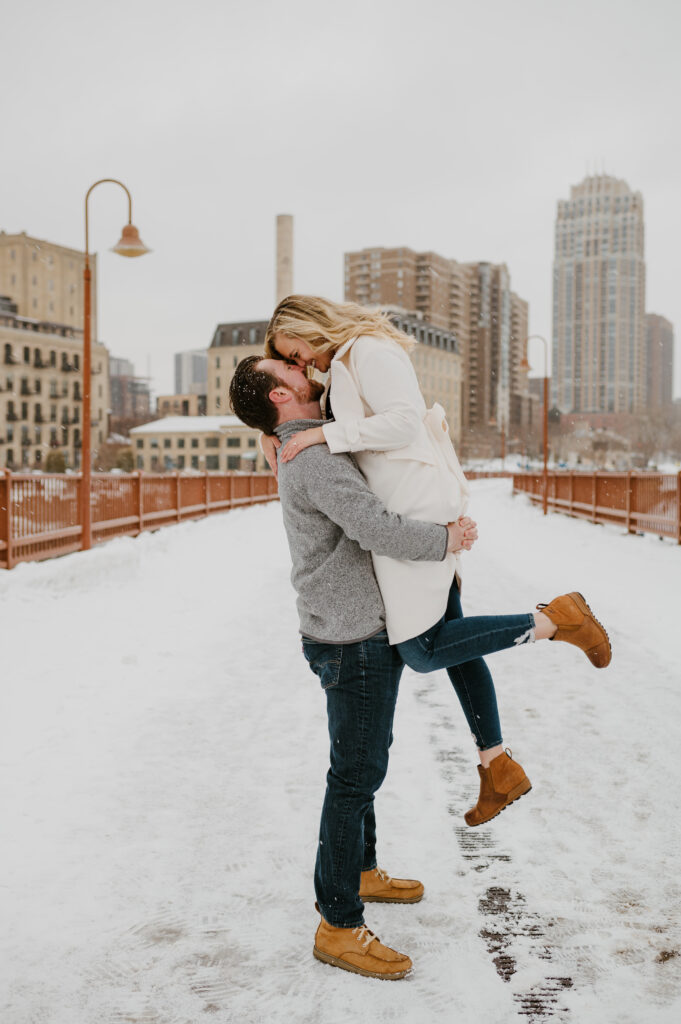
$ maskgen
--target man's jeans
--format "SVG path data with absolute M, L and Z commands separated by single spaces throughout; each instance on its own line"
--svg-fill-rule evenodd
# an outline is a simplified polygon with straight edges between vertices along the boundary
M 355 644 L 331 645 L 303 639 L 303 651 L 312 669 L 319 677 L 326 695 L 330 746 L 330 763 L 321 820 L 315 872 L 315 890 L 322 917 L 334 927 L 355 927 L 363 924 L 363 904 L 359 897 L 360 873 L 376 867 L 376 826 L 374 812 L 374 795 L 386 776 L 395 706 L 403 663 L 396 649 L 388 644 L 387 634 L 383 632 Z
M 446 611 L 440 621 L 420 635 L 396 646 L 405 663 L 415 671 L 425 673 L 446 668 L 460 702 L 470 728 L 479 749 L 489 749 L 502 743 L 501 729 L 493 680 L 482 656 L 533 641 L 534 618 L 532 614 L 463 617 L 457 582 L 453 581 Z

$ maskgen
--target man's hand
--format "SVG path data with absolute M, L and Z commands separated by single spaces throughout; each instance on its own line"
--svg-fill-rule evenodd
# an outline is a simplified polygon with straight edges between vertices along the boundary
M 454 522 L 447 525 L 449 539 L 447 551 L 455 553 L 461 550 L 470 550 L 478 537 L 477 524 L 469 517 L 465 516 Z
M 276 451 L 281 446 L 281 441 L 274 435 L 268 435 L 262 434 L 260 438 L 260 447 L 272 472 L 277 479 L 278 477 L 278 467 Z

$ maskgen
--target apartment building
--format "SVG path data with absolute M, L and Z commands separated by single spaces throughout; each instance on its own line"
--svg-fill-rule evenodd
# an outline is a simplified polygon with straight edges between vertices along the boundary
M 208 350 L 206 411 L 208 415 L 223 415 L 229 411 L 229 388 L 236 366 L 246 356 L 264 353 L 265 332 L 269 321 L 249 321 L 218 324 L 216 328 Z
M 206 414 L 206 406 L 205 395 L 186 393 L 184 394 L 161 395 L 156 398 L 156 412 L 158 417 L 181 416 L 190 416 L 194 417 Z
M 462 400 L 461 420 L 463 444 L 468 447 L 499 431 L 511 432 L 522 427 L 531 417 L 531 403 L 522 358 L 527 335 L 528 304 L 511 290 L 509 269 L 503 264 L 480 263 L 461 263 L 432 252 L 418 253 L 406 247 L 388 249 L 379 247 L 345 254 L 345 299 L 367 305 L 394 305 L 417 314 L 434 326 L 451 332 L 457 340 L 457 354 L 461 358 Z
M 258 443 L 260 432 L 247 426 L 234 415 L 208 416 L 172 416 L 132 428 L 130 433 L 136 469 L 151 472 L 168 472 L 178 470 L 193 470 L 204 472 L 250 471 L 270 472 Z
M 580 184 L 571 187 L 569 199 L 559 200 L 555 225 L 553 280 L 553 323 L 552 404 L 564 412 L 617 413 L 639 414 L 646 407 L 645 277 L 643 200 L 640 192 L 633 192 L 626 182 L 603 174 L 585 178 Z
M 83 252 L 29 236 L 24 232 L 11 235 L 0 230 L 0 295 L 10 296 L 19 316 L 73 328 L 82 332 L 84 303 L 83 276 L 85 257 Z M 92 337 L 97 338 L 97 255 L 90 255 L 91 276 L 91 323 Z
M 16 304 L 6 297 L 0 297 L 0 466 L 15 470 L 44 468 L 48 452 L 57 450 L 63 453 L 67 468 L 79 468 L 82 443 L 82 334 L 76 327 L 19 316 Z M 91 446 L 94 454 L 108 436 L 109 382 L 109 355 L 104 345 L 94 343 L 92 347 Z

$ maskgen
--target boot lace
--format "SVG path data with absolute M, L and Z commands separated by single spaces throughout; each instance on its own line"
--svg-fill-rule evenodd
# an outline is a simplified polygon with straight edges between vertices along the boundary
M 376 866 L 376 873 L 379 879 L 384 882 L 389 883 L 391 882 L 391 877 L 383 870 Z
M 352 931 L 353 935 L 357 936 L 358 941 L 362 942 L 365 949 L 373 940 L 377 936 L 365 925 L 356 927 Z

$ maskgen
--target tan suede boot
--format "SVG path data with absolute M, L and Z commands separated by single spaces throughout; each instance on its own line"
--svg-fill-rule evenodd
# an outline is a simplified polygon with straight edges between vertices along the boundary
M 611 660 L 611 646 L 606 632 L 594 615 L 582 595 L 576 591 L 558 597 L 547 605 L 540 604 L 536 607 L 558 626 L 557 631 L 551 639 L 555 641 L 565 641 L 580 648 L 595 667 L 600 668 L 607 667 Z
M 521 765 L 513 760 L 510 751 L 504 751 L 491 761 L 487 769 L 478 764 L 478 770 L 480 777 L 480 791 L 477 805 L 463 815 L 468 826 L 476 826 L 485 823 L 499 814 L 508 805 L 532 789 L 531 784 Z
M 424 893 L 424 887 L 421 882 L 414 880 L 392 878 L 378 867 L 361 873 L 361 878 L 359 895 L 363 902 L 403 903 L 403 904 L 420 902 Z
M 353 928 L 339 928 L 331 926 L 322 918 L 316 933 L 313 954 L 318 960 L 364 976 L 378 978 L 384 980 L 398 980 L 404 977 L 413 966 L 410 958 L 382 944 L 378 938 L 364 925 Z

